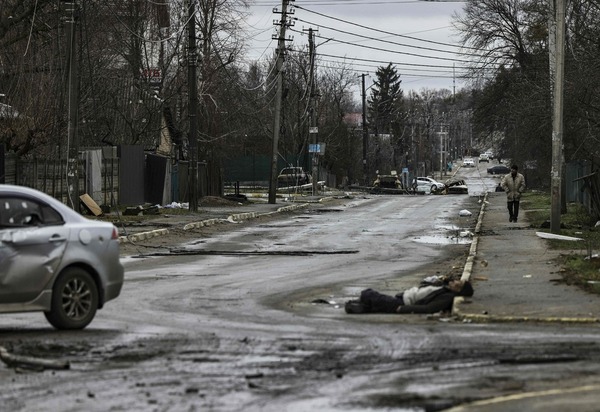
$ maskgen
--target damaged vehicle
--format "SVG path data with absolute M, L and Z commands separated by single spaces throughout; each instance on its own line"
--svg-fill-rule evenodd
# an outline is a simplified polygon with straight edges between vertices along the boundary
M 468 188 L 464 179 L 451 178 L 444 182 L 441 188 L 437 188 L 430 193 L 438 195 L 455 194 L 468 194 Z
M 98 309 L 120 294 L 124 277 L 124 269 L 119 260 L 119 240 L 117 228 L 111 223 L 87 219 L 51 196 L 31 188 L 0 184 L 0 313 L 10 313 L 42 311 L 49 323 L 58 329 L 83 329 L 92 321 Z
M 404 193 L 405 189 L 403 184 L 399 178 L 398 174 L 391 174 L 389 175 L 377 175 L 377 177 L 373 184 L 371 191 L 373 193 Z
M 445 182 L 445 186 L 444 191 L 448 194 L 468 194 L 468 188 L 465 180 L 461 179 L 450 179 Z
M 277 179 L 277 183 L 279 187 L 299 186 L 311 183 L 312 180 L 311 175 L 304 171 L 303 167 L 286 167 L 281 170 L 279 174 Z

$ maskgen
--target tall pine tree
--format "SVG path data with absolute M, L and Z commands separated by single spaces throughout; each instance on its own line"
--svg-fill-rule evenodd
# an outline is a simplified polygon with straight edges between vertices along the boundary
M 403 93 L 401 86 L 401 80 L 396 68 L 390 63 L 385 67 L 381 67 L 377 69 L 376 76 L 368 102 L 369 116 L 369 123 L 372 131 L 376 134 L 391 134 L 394 127 L 392 123 L 397 122 L 402 107 Z

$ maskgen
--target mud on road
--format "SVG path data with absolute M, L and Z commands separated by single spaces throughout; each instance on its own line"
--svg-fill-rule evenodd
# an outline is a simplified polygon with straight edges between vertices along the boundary
M 324 289 L 305 289 L 284 296 L 276 295 L 256 305 L 217 296 L 212 300 L 203 290 L 189 290 L 186 296 L 165 294 L 165 277 L 130 279 L 132 286 L 110 307 L 102 310 L 88 329 L 78 332 L 61 332 L 50 329 L 40 314 L 18 315 L 0 326 L 0 344 L 13 354 L 70 362 L 69 370 L 43 370 L 25 365 L 0 367 L 0 375 L 3 385 L 0 401 L 5 409 L 16 410 L 104 411 L 109 410 L 173 411 L 186 410 L 236 411 L 243 409 L 255 411 L 356 410 L 372 409 L 377 410 L 438 410 L 495 393 L 511 392 L 512 385 L 526 386 L 509 378 L 498 388 L 491 389 L 495 383 L 493 379 L 481 390 L 472 390 L 473 381 L 462 377 L 464 368 L 475 368 L 481 375 L 497 362 L 498 346 L 506 358 L 516 357 L 509 348 L 514 339 L 476 330 L 473 326 L 434 316 L 396 316 L 392 315 L 346 316 L 339 305 L 321 302 L 334 299 L 340 304 L 344 297 L 342 284 Z M 167 236 L 156 237 L 138 244 L 123 245 L 123 255 L 144 254 L 171 249 L 182 243 L 197 242 L 223 231 L 272 223 L 283 216 L 275 214 L 234 224 L 226 223 L 188 231 L 172 228 Z M 417 275 L 461 274 L 469 245 L 444 246 L 444 252 L 433 261 L 424 262 Z M 144 312 L 151 307 L 152 324 L 144 325 Z M 123 312 L 139 301 L 139 315 Z M 231 317 L 216 316 L 224 306 L 232 312 Z M 390 281 L 378 286 L 394 290 L 394 282 Z M 135 298 L 137 284 L 146 296 Z M 294 322 L 278 324 L 278 320 L 291 317 Z M 344 206 L 325 205 L 322 210 Z M 185 312 L 173 309 L 171 305 L 185 308 Z M 556 355 L 554 349 L 545 348 L 546 352 Z M 168 283 L 176 283 L 178 278 L 170 278 Z M 541 352 L 532 345 L 534 355 Z M 576 357 L 564 361 L 578 361 Z

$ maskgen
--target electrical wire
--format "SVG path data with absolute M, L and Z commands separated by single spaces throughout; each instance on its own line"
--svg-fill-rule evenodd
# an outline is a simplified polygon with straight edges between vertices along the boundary
M 478 51 L 479 49 L 467 46 L 462 46 L 454 44 L 422 39 L 415 37 L 391 32 L 383 30 L 370 27 L 346 20 L 335 17 L 307 9 L 303 7 L 293 4 L 292 7 L 311 13 L 316 14 L 322 17 L 337 21 L 354 26 L 380 33 L 384 34 L 408 39 L 427 43 L 431 44 L 435 44 L 443 46 L 447 46 L 462 49 L 469 49 L 473 50 Z
M 458 59 L 430 56 L 421 55 L 413 53 L 399 51 L 395 51 L 387 49 L 376 47 L 361 45 L 346 41 L 331 38 L 331 39 L 321 36 L 317 36 L 318 38 L 330 40 L 335 40 L 336 42 L 353 46 L 367 49 L 375 51 L 379 51 L 388 53 L 397 54 L 415 57 L 431 59 L 449 61 L 460 63 L 470 63 L 467 61 Z M 299 31 L 292 29 L 289 31 L 300 33 Z
M 481 56 L 470 54 L 472 53 L 466 53 L 453 51 L 437 49 L 422 46 L 418 46 L 400 43 L 388 40 L 380 39 L 372 37 L 337 29 L 327 26 L 321 25 L 317 23 L 307 21 L 299 18 L 295 18 L 295 20 L 308 24 L 318 26 L 321 28 L 325 28 L 337 32 L 344 34 L 347 34 L 369 40 L 391 44 L 398 46 L 413 48 L 443 53 L 476 57 L 481 57 Z M 340 40 L 333 38 L 328 38 L 321 36 L 316 36 L 322 38 L 326 38 L 328 42 L 332 40 L 336 42 Z M 427 55 L 422 57 L 428 57 Z

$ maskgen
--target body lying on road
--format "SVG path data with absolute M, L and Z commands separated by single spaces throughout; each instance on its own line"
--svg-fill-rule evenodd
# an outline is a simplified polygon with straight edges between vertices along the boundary
M 362 291 L 359 300 L 352 300 L 345 303 L 345 311 L 352 314 L 365 313 L 400 313 L 404 314 L 417 313 L 451 312 L 454 298 L 458 296 L 473 296 L 473 289 L 471 283 L 457 279 L 446 280 L 433 277 L 433 280 L 423 282 L 418 286 L 409 289 L 394 296 L 386 295 L 369 288 Z

